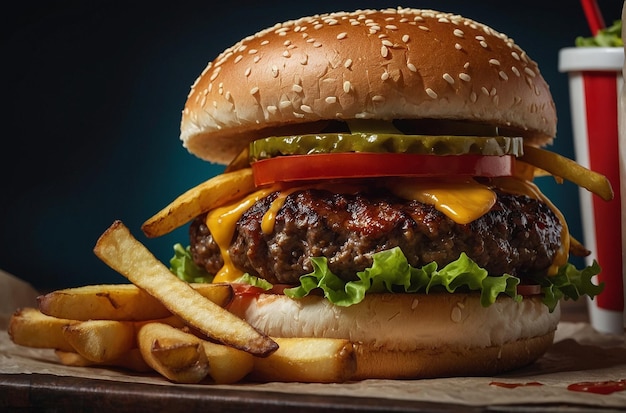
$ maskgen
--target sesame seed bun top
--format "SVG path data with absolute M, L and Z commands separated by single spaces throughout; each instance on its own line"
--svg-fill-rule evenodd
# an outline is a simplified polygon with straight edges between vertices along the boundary
M 382 10 L 364 10 L 318 15 L 281 23 L 246 38 L 227 49 L 208 65 L 192 87 L 182 115 L 180 138 L 189 152 L 211 162 L 228 163 L 251 141 L 262 137 L 318 132 L 331 120 L 354 119 L 448 119 L 474 121 L 498 126 L 501 134 L 524 137 L 527 143 L 538 146 L 548 144 L 556 134 L 556 112 L 550 91 L 537 66 L 513 40 L 485 25 L 460 16 L 436 11 L 398 8 Z

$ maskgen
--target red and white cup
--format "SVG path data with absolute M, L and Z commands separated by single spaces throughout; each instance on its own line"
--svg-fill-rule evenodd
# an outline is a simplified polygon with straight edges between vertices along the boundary
M 589 265 L 596 259 L 603 269 L 595 281 L 605 284 L 603 292 L 588 302 L 590 322 L 596 331 L 612 334 L 623 334 L 625 325 L 624 313 L 626 268 L 626 229 L 622 235 L 626 218 L 621 206 L 626 204 L 626 200 L 619 195 L 626 197 L 626 164 L 620 169 L 620 162 L 626 162 L 626 135 L 620 138 L 620 119 L 625 108 L 621 106 L 623 87 L 624 49 L 620 47 L 572 47 L 559 50 L 559 71 L 568 73 L 575 155 L 578 163 L 604 175 L 610 180 L 616 197 L 611 201 L 606 201 L 582 188 L 579 193 L 583 228 L 584 245 L 593 252 L 586 258 Z

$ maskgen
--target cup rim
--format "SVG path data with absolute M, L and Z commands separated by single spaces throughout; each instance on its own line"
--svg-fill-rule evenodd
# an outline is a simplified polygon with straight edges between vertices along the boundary
M 585 71 L 585 70 L 598 71 L 616 71 L 621 70 L 624 64 L 624 47 L 570 47 L 559 50 L 558 68 L 560 72 Z

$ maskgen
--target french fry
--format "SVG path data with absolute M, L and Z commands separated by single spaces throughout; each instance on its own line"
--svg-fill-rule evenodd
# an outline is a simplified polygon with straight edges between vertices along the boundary
M 108 367 L 117 367 L 141 373 L 152 371 L 152 369 L 144 360 L 138 348 L 134 348 L 116 359 L 101 363 L 98 363 L 88 359 L 75 352 L 67 351 L 55 350 L 55 353 L 59 360 L 63 365 L 77 367 L 103 366 Z
M 251 169 L 247 168 L 218 175 L 190 189 L 181 195 L 143 224 L 142 229 L 147 237 L 157 237 L 165 234 L 185 224 L 204 212 L 226 204 L 253 191 L 255 187 Z
M 279 345 L 279 349 L 266 358 L 255 358 L 254 368 L 251 376 L 253 380 L 266 381 L 299 382 L 317 382 L 324 383 L 349 381 L 356 371 L 356 356 L 352 344 L 349 340 L 325 338 L 273 338 Z
M 143 349 L 151 348 L 152 344 L 146 343 L 141 343 L 142 340 L 158 340 L 162 345 L 176 343 L 183 343 L 185 347 L 190 343 L 195 344 L 200 343 L 203 347 L 209 366 L 209 375 L 213 382 L 219 384 L 228 384 L 238 382 L 251 372 L 254 362 L 254 357 L 248 353 L 226 346 L 206 341 L 190 333 L 166 324 L 154 322 L 142 326 L 138 334 L 140 345 Z
M 171 314 L 164 305 L 149 294 L 132 284 L 115 284 L 111 285 L 91 285 L 54 291 L 37 298 L 40 311 L 45 314 L 56 317 L 82 321 L 91 320 L 113 320 L 128 321 L 151 320 L 167 317 Z M 234 295 L 231 285 L 225 284 L 204 284 L 189 284 L 203 296 L 220 306 L 226 306 L 232 299 Z
M 84 321 L 63 327 L 63 334 L 66 340 L 69 342 L 76 352 L 87 359 L 97 363 L 103 363 L 110 362 L 119 358 L 136 346 L 135 329 L 133 323 L 129 322 L 109 320 L 91 320 L 89 321 Z
M 209 373 L 209 364 L 201 340 L 192 335 L 160 323 L 147 323 L 138 330 L 137 338 L 142 356 L 148 365 L 168 379 L 177 383 L 197 383 L 203 380 Z
M 171 313 L 180 317 L 189 325 L 214 340 L 261 357 L 267 356 L 276 350 L 278 346 L 272 339 L 258 331 L 247 322 L 205 298 L 186 283 L 175 276 L 160 262 L 152 254 L 147 248 L 134 238 L 126 226 L 120 221 L 116 221 L 106 230 L 97 242 L 94 251 L 99 258 L 139 287 L 163 303 Z
M 530 146 L 524 146 L 524 155 L 519 159 L 522 161 L 544 170 L 555 176 L 568 180 L 594 193 L 607 201 L 613 199 L 614 195 L 613 190 L 610 183 L 606 177 L 602 175 L 583 167 L 574 161 L 553 152 Z
M 210 365 L 210 375 L 213 381 L 217 384 L 230 384 L 238 382 L 248 375 L 252 371 L 254 364 L 254 357 L 249 353 L 230 347 L 206 341 L 202 341 L 204 350 Z
M 74 320 L 62 319 L 48 316 L 41 313 L 38 309 L 32 308 L 24 308 L 16 311 L 12 316 L 9 322 L 8 333 L 12 341 L 16 344 L 28 347 L 57 349 L 65 351 L 73 351 L 73 347 L 66 339 L 63 333 L 63 328 L 79 322 Z

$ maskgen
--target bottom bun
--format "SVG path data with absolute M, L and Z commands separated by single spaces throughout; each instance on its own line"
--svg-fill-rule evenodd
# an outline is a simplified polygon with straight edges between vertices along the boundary
M 383 378 L 387 379 L 493 375 L 521 367 L 531 363 L 543 355 L 552 343 L 560 315 L 559 307 L 551 313 L 538 297 L 527 297 L 519 303 L 505 296 L 499 298 L 490 307 L 481 307 L 479 294 L 440 294 L 369 294 L 361 303 L 347 307 L 336 306 L 319 296 L 308 296 L 301 299 L 292 299 L 283 295 L 263 294 L 256 296 L 237 296 L 228 310 L 245 319 L 257 329 L 273 337 L 323 337 L 349 339 L 353 343 L 356 355 L 357 369 L 354 379 Z

